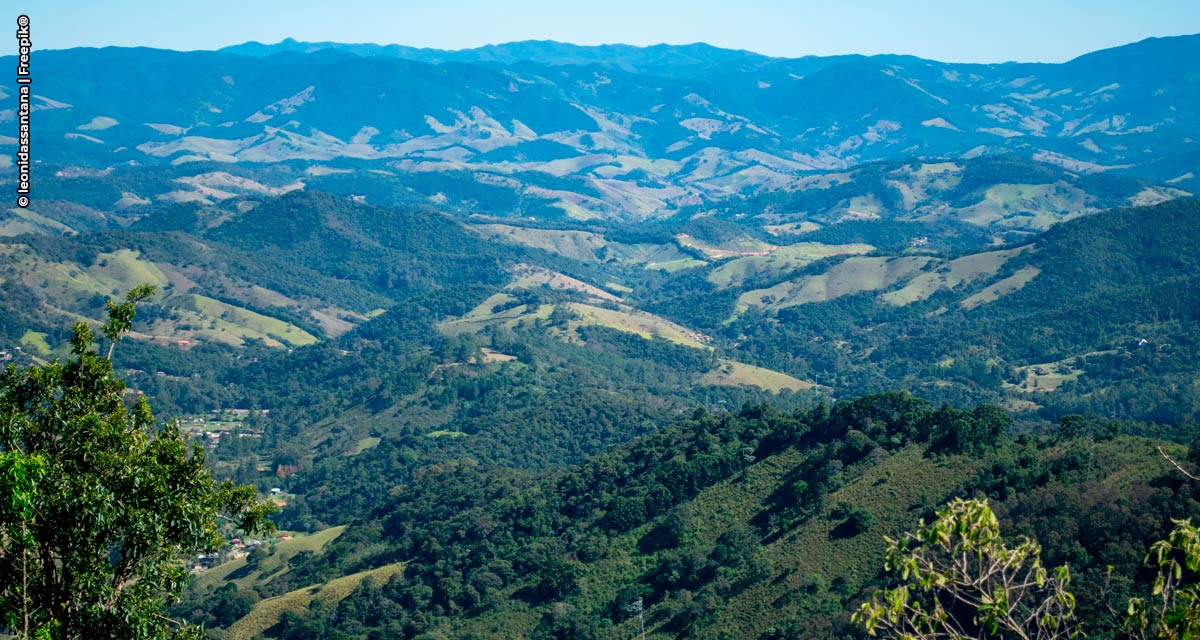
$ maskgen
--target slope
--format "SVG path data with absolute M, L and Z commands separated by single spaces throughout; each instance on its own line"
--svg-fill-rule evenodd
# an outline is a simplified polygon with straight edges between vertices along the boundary
M 1145 547 L 1171 525 L 1164 513 L 1199 505 L 1195 488 L 1181 481 L 1156 453 L 1157 440 L 1115 433 L 1123 427 L 1084 422 L 1085 438 L 1022 435 L 1014 440 L 1002 433 L 1010 418 L 993 407 L 937 409 L 906 394 L 881 394 L 822 409 L 785 414 L 763 406 L 743 408 L 739 415 L 695 416 L 575 467 L 530 478 L 462 461 L 431 468 L 417 485 L 401 488 L 362 524 L 353 526 L 305 570 L 353 574 L 406 557 L 404 578 L 348 596 L 336 617 L 314 610 L 298 620 L 309 635 L 347 629 L 385 629 L 396 638 L 434 632 L 461 638 L 505 634 L 534 638 L 617 637 L 636 633 L 638 620 L 631 603 L 642 601 L 648 638 L 704 637 L 722 632 L 745 638 L 830 638 L 851 635 L 844 612 L 879 583 L 885 535 L 897 535 L 951 496 L 987 491 L 1007 519 L 1006 530 L 1034 534 L 1043 543 L 1048 564 L 1074 553 L 1072 572 L 1081 583 L 1102 578 L 1109 563 L 1119 575 L 1134 575 Z M 1085 590 L 1079 598 L 1082 613 L 1103 611 L 1104 602 Z M 1055 530 L 1090 526 L 1090 539 L 1054 535 Z M 1112 497 L 1133 495 L 1160 486 L 1162 493 L 1142 501 Z M 1149 585 L 1123 582 L 1118 597 Z
M 1044 411 L 1048 417 L 1074 412 L 1123 415 L 1170 422 L 1197 415 L 1200 404 L 1192 383 L 1197 372 L 1186 356 L 1198 339 L 1191 327 L 1195 320 L 1198 255 L 1194 248 L 1200 203 L 1191 199 L 1147 207 L 1111 210 L 1057 225 L 1033 241 L 1012 248 L 969 254 L 950 259 L 927 256 L 850 257 L 830 264 L 816 264 L 792 278 L 739 293 L 743 311 L 723 333 L 740 339 L 743 360 L 831 385 L 841 377 L 851 392 L 903 381 L 937 397 L 975 397 Z M 1064 384 L 1041 386 L 1022 384 L 1030 371 L 1047 368 L 1045 362 L 1076 372 Z

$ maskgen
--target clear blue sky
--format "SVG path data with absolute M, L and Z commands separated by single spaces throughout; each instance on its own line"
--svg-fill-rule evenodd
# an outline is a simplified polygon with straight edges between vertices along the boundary
M 702 42 L 787 57 L 849 53 L 902 53 L 946 61 L 978 62 L 1023 61 L 1063 61 L 1084 53 L 1149 37 L 1200 33 L 1200 0 L 688 0 L 168 0 L 18 0 L 17 5 L 30 16 L 34 48 L 53 49 L 80 46 L 147 46 L 185 50 L 213 49 L 250 40 L 274 43 L 284 38 L 380 43 L 455 49 L 527 39 L 549 39 L 580 44 L 626 43 L 639 45 Z M 10 36 L 0 54 L 14 53 L 16 40 Z

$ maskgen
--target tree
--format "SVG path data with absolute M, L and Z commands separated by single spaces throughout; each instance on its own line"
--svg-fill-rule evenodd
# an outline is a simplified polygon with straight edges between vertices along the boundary
M 1152 586 L 1152 598 L 1131 598 L 1126 612 L 1125 627 L 1130 637 L 1139 640 L 1176 640 L 1200 637 L 1200 530 L 1188 520 L 1173 520 L 1174 528 L 1167 538 L 1153 544 L 1143 562 L 1158 569 L 1158 573 Z M 1183 468 L 1159 446 L 1159 454 L 1174 466 L 1181 474 L 1190 479 L 1200 481 L 1199 477 Z M 1195 463 L 1197 456 L 1197 442 L 1189 448 L 1188 461 Z
M 1067 590 L 1069 574 L 1065 566 L 1050 572 L 1040 566 L 1038 545 L 1026 539 L 1011 549 L 1000 540 L 997 520 L 988 505 L 982 500 L 956 500 L 938 514 L 938 520 L 899 541 L 891 541 L 885 568 L 900 572 L 905 585 L 878 592 L 851 617 L 872 635 L 880 633 L 907 640 L 1005 638 L 1038 639 L 1077 638 L 1084 635 L 1074 616 L 1074 597 Z M 1182 640 L 1200 637 L 1200 530 L 1188 520 L 1174 520 L 1175 527 L 1166 539 L 1153 544 L 1144 562 L 1158 570 L 1149 598 L 1131 598 L 1123 618 L 1126 636 L 1135 640 Z
M 1076 414 L 1062 415 L 1057 422 L 1057 433 L 1060 438 L 1067 439 L 1071 439 L 1079 437 L 1083 435 L 1088 422 L 1083 416 Z
M 866 532 L 870 529 L 874 521 L 874 518 L 872 513 L 863 509 L 856 509 L 851 511 L 845 523 L 847 531 L 851 536 L 856 536 Z
M 853 616 L 872 636 L 883 630 L 893 637 L 916 640 L 935 639 L 963 640 L 996 637 L 1029 640 L 1049 640 L 1082 637 L 1074 616 L 1075 599 L 1067 589 L 1070 577 L 1066 566 L 1050 571 L 1040 565 L 1040 546 L 1025 538 L 1011 548 L 1001 539 L 998 521 L 985 501 L 958 499 L 939 512 L 936 521 L 899 540 L 890 540 L 885 568 L 900 572 L 904 585 L 875 593 L 873 601 L 865 603 Z
M 199 629 L 164 617 L 163 608 L 177 600 L 189 580 L 185 560 L 196 553 L 217 550 L 223 542 L 217 522 L 224 519 L 249 532 L 269 529 L 270 503 L 257 501 L 253 487 L 215 482 L 205 466 L 202 447 L 187 440 L 175 421 L 158 426 L 144 397 L 127 407 L 125 386 L 113 376 L 111 358 L 115 344 L 131 329 L 136 303 L 153 294 L 153 287 L 137 287 L 120 303 L 110 302 L 102 334 L 109 344 L 104 357 L 94 350 L 95 335 L 85 322 L 74 325 L 70 360 L 21 369 L 11 366 L 0 374 L 0 625 L 19 638 L 76 639 L 199 638 Z
M 1200 530 L 1188 520 L 1174 520 L 1175 527 L 1167 539 L 1153 544 L 1146 558 L 1146 563 L 1157 568 L 1159 572 L 1153 584 L 1152 598 L 1131 598 L 1127 609 L 1126 628 L 1132 638 L 1143 640 L 1153 639 L 1170 640 L 1188 639 L 1200 637 L 1200 581 L 1196 580 L 1200 568 Z

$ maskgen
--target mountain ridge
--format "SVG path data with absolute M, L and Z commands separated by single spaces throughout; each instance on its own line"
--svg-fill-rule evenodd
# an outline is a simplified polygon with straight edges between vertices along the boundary
M 35 102 L 40 122 L 32 137 L 43 161 L 103 168 L 122 163 L 154 164 L 303 162 L 320 171 L 340 171 L 343 164 L 389 172 L 469 172 L 486 181 L 509 181 L 519 173 L 571 178 L 590 190 L 565 189 L 557 206 L 575 217 L 656 218 L 735 195 L 795 187 L 808 173 L 921 156 L 961 159 L 1014 153 L 1058 164 L 1076 173 L 1122 172 L 1187 186 L 1196 183 L 1200 111 L 1188 97 L 1200 89 L 1200 73 L 1186 63 L 1200 35 L 1129 44 L 1061 64 L 959 65 L 899 56 L 776 59 L 710 48 L 633 48 L 641 62 L 603 67 L 604 49 L 593 49 L 582 65 L 554 64 L 555 45 L 529 44 L 543 59 L 500 64 L 453 60 L 438 64 L 385 56 L 364 57 L 333 50 L 251 57 L 227 53 L 108 48 L 42 52 L 38 60 L 45 74 Z M 141 83 L 136 98 L 117 83 L 98 84 L 88 79 L 118 67 Z M 0 98 L 0 114 L 17 99 L 10 95 Z
M 355 43 L 332 41 L 301 41 L 289 36 L 276 43 L 266 43 L 254 40 L 207 50 L 250 56 L 264 56 L 285 51 L 309 53 L 319 50 L 332 49 L 363 55 L 415 56 L 426 61 L 436 59 L 465 61 L 488 52 L 504 52 L 511 61 L 515 52 L 535 50 L 539 47 L 580 52 L 589 52 L 595 55 L 628 53 L 633 51 L 668 50 L 703 50 L 732 57 L 740 56 L 761 61 L 783 61 L 859 58 L 906 59 L 964 66 L 1047 65 L 1061 65 L 1093 60 L 1099 55 L 1109 55 L 1108 52 L 1142 50 L 1167 46 L 1189 39 L 1196 39 L 1200 34 L 1185 34 L 1169 36 L 1153 36 L 1084 53 L 1060 62 L 1007 60 L 1003 61 L 960 61 L 940 60 L 897 52 L 873 54 L 808 54 L 797 56 L 773 56 L 747 49 L 721 47 L 701 41 L 689 43 L 659 43 L 648 45 L 635 45 L 617 42 L 592 45 L 582 45 L 551 39 L 528 39 L 453 49 L 433 47 L 417 47 L 395 43 Z
M 386 56 L 438 64 L 449 62 L 478 62 L 508 64 L 525 61 L 546 63 L 551 65 L 596 64 L 634 70 L 639 62 L 643 64 L 656 59 L 676 62 L 709 63 L 736 59 L 762 61 L 772 58 L 749 50 L 727 49 L 700 42 L 677 45 L 663 43 L 645 46 L 622 44 L 580 45 L 552 40 L 523 40 L 455 50 L 394 44 L 319 42 L 304 42 L 287 38 L 275 44 L 267 44 L 254 41 L 218 48 L 218 52 L 259 57 L 285 52 L 308 53 L 325 50 L 333 50 L 363 56 Z

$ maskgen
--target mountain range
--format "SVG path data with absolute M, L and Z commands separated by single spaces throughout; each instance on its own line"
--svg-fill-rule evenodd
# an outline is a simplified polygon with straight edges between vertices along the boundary
M 1186 189 L 1195 183 L 1196 132 L 1200 127 L 1195 95 L 1200 75 L 1192 61 L 1200 54 L 1200 35 L 1149 40 L 1089 54 L 1062 64 L 954 64 L 896 55 L 780 59 L 700 45 L 580 47 L 551 42 L 523 42 L 455 52 L 326 43 L 244 44 L 217 52 L 106 48 L 40 52 L 33 145 L 44 163 L 73 163 L 100 169 L 127 163 L 149 164 L 305 162 L 315 174 L 361 167 L 400 172 L 471 171 L 482 181 L 508 182 L 528 194 L 548 197 L 569 216 L 638 219 L 667 216 L 689 206 L 762 190 L 799 188 L 806 173 L 916 156 L 960 159 L 1014 153 L 1083 173 L 1130 173 Z M 9 86 L 0 97 L 0 122 L 13 119 L 16 95 Z M 554 189 L 522 176 L 527 173 L 574 182 Z
M 1008 532 L 1038 537 L 1048 567 L 1069 562 L 1093 637 L 1118 637 L 1120 622 L 1100 621 L 1116 600 L 1150 589 L 1144 550 L 1200 499 L 1159 453 L 1184 461 L 1200 415 L 1200 221 L 1197 91 L 1200 35 L 1149 40 L 1055 64 L 950 64 L 897 55 L 780 59 L 702 45 L 641 47 L 527 42 L 456 51 L 329 43 L 247 43 L 216 52 L 113 48 L 36 52 L 33 203 L 0 210 L 0 361 L 27 365 L 62 357 L 71 324 L 103 317 L 106 302 L 143 283 L 158 287 L 111 358 L 118 376 L 203 443 L 216 476 L 254 485 L 280 503 L 281 536 L 203 572 L 171 616 L 205 623 L 211 638 L 631 638 L 642 621 L 650 638 L 863 638 L 846 613 L 890 579 L 879 571 L 886 544 L 954 496 L 988 495 Z M 14 121 L 15 91 L 0 85 L 0 127 Z M 0 164 L 0 190 L 13 184 L 15 169 Z

